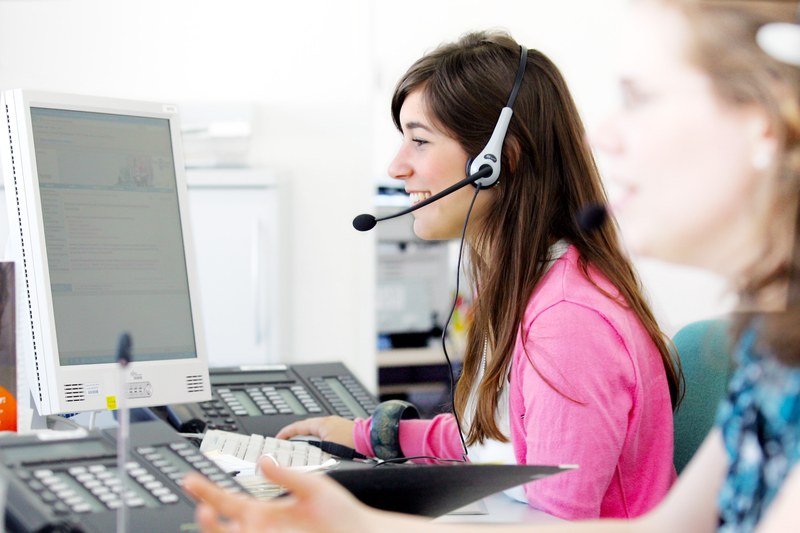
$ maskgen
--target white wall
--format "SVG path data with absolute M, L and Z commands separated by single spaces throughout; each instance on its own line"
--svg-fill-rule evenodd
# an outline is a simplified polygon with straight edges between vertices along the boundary
M 396 79 L 422 53 L 471 29 L 504 28 L 530 47 L 541 49 L 561 67 L 590 130 L 614 102 L 613 68 L 614 26 L 626 0 L 499 0 L 490 3 L 474 0 L 410 0 L 400 3 L 377 0 L 311 0 L 275 3 L 267 0 L 0 0 L 0 88 L 22 87 L 184 103 L 203 102 L 252 102 L 258 114 L 250 160 L 282 176 L 286 203 L 284 227 L 286 247 L 282 254 L 284 330 L 282 336 L 287 361 L 342 359 L 368 384 L 374 387 L 374 237 L 351 230 L 351 217 L 369 209 L 374 182 L 387 179 L 384 171 L 398 142 L 389 115 L 389 98 Z M 671 333 L 681 324 L 725 310 L 729 303 L 718 300 L 719 282 L 710 277 L 643 262 L 643 274 L 667 330 Z
M 19 87 L 181 103 L 208 102 L 253 102 L 259 116 L 252 145 L 251 163 L 268 168 L 283 179 L 284 195 L 289 204 L 285 210 L 282 298 L 283 346 L 286 361 L 343 360 L 370 386 L 375 387 L 373 317 L 371 306 L 374 290 L 373 237 L 355 233 L 350 224 L 354 215 L 368 209 L 373 195 L 368 155 L 371 151 L 369 33 L 367 1 L 359 0 L 293 2 L 166 0 L 46 0 L 0 2 L 0 88 Z

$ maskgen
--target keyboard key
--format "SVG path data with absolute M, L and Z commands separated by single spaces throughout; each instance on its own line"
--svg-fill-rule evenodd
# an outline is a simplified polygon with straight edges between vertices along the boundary
M 257 435 L 246 435 L 218 430 L 208 430 L 205 435 L 200 448 L 203 453 L 215 450 L 255 464 L 262 455 L 268 454 L 275 458 L 281 466 L 315 466 L 321 464 L 332 456 L 323 452 L 317 447 L 303 441 L 292 441 Z

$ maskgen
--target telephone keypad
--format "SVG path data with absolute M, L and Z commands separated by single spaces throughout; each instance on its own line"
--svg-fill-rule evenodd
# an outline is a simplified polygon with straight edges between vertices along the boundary
M 211 369 L 212 399 L 183 407 L 167 408 L 167 417 L 175 427 L 196 431 L 200 428 L 222 430 L 240 433 L 254 433 L 272 436 L 283 426 L 303 418 L 333 414 L 349 418 L 369 417 L 377 405 L 377 401 L 341 363 L 321 363 L 304 365 L 275 365 L 276 368 L 254 369 L 237 367 Z
M 217 388 L 215 392 L 231 412 L 236 416 L 286 414 L 318 414 L 323 412 L 322 408 L 303 386 L 298 385 L 287 387 L 263 386 L 255 386 L 242 389 Z M 223 409 L 214 407 L 210 402 L 204 402 L 201 406 L 209 420 L 213 417 L 231 417 Z M 226 418 L 226 423 L 230 424 L 236 420 L 232 419 L 229 423 Z M 221 427 L 218 423 L 216 427 Z
M 17 468 L 14 473 L 58 515 L 95 513 L 119 508 L 123 502 L 130 508 L 154 508 L 162 505 L 177 504 L 180 500 L 177 494 L 154 476 L 148 469 L 135 460 L 127 462 L 125 466 L 128 476 L 128 481 L 125 486 L 119 478 L 115 462 L 109 457 L 101 457 L 91 464 L 84 464 L 60 467 L 37 468 L 32 470 Z M 137 447 L 136 451 L 144 457 L 149 464 L 178 483 L 189 470 L 197 469 L 223 487 L 231 491 L 241 491 L 239 485 L 192 446 L 183 441 L 166 445 Z
M 330 378 L 320 377 L 313 377 L 309 380 L 333 407 L 338 415 L 348 418 L 369 416 L 375 409 L 376 403 L 367 392 L 351 375 L 339 375 Z

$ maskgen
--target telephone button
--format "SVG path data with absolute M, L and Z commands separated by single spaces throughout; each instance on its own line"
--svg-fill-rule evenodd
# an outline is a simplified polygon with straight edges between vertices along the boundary
M 84 499 L 79 496 L 75 495 L 67 498 L 63 498 L 64 502 L 75 510 L 75 506 L 84 503 Z
M 137 479 L 147 473 L 147 470 L 136 465 L 135 467 L 129 468 L 128 467 L 128 471 L 129 475 Z
M 52 510 L 58 514 L 65 514 L 69 513 L 70 509 L 63 503 L 61 502 L 57 502 L 52 505 Z
M 89 504 L 85 503 L 80 503 L 73 506 L 72 505 L 72 510 L 76 513 L 83 514 L 81 513 L 86 513 L 90 512 L 91 508 Z
M 40 492 L 45 490 L 45 486 L 41 483 L 37 481 L 33 480 L 30 480 L 28 484 L 29 487 L 36 492 Z
M 165 487 L 164 486 L 160 481 L 154 480 L 156 481 L 148 481 L 144 483 L 143 484 L 143 485 L 147 490 L 152 491 Z
M 132 497 L 134 498 L 127 499 L 127 502 L 128 506 L 132 508 L 143 507 L 145 504 L 144 500 L 138 497 Z

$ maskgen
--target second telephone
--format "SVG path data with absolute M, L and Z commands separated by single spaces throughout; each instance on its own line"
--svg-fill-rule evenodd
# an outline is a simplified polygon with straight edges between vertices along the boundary
M 243 492 L 243 488 L 231 477 L 210 461 L 194 446 L 161 420 L 134 424 L 131 434 L 131 450 L 126 464 L 127 478 L 125 490 L 117 468 L 116 433 L 109 430 L 95 430 L 82 435 L 13 435 L 0 439 L 0 480 L 8 483 L 7 504 L 5 514 L 6 531 L 17 533 L 37 532 L 104 533 L 115 531 L 117 509 L 125 502 L 129 508 L 130 531 L 186 532 L 199 530 L 194 518 L 195 501 L 180 488 L 181 479 L 188 471 L 199 471 L 229 491 Z
M 342 363 L 320 363 L 314 364 L 210 368 L 210 379 L 212 390 L 212 400 L 207 402 L 166 406 L 163 415 L 172 425 L 182 432 L 203 432 L 206 428 L 273 436 L 283 427 L 293 422 L 309 417 L 337 415 L 347 418 L 368 417 L 375 409 L 377 400 Z

